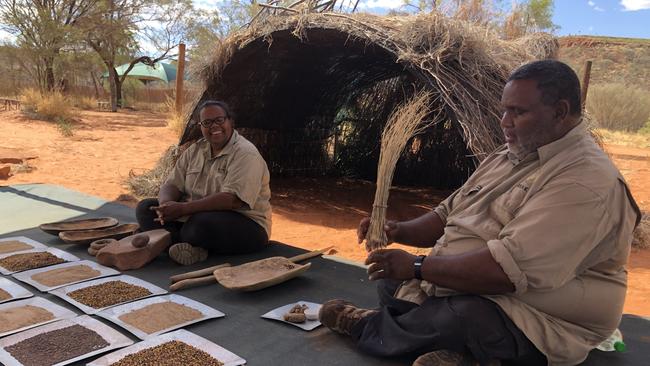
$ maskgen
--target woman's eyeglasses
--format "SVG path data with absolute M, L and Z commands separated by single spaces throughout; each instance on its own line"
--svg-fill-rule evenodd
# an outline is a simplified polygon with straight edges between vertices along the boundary
M 223 125 L 228 118 L 229 117 L 215 117 L 217 118 L 210 119 L 206 119 L 202 121 L 199 122 L 201 126 L 202 126 L 206 128 L 210 127 L 212 124 Z

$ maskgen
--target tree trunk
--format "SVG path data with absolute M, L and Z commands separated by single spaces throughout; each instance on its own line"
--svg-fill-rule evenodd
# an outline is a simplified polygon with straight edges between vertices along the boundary
M 109 77 L 110 91 L 111 97 L 111 112 L 117 112 L 118 105 L 118 101 L 117 90 L 119 81 L 117 72 L 113 64 L 108 65 Z
M 120 80 L 119 76 L 116 75 L 116 92 L 117 104 L 119 108 L 123 108 L 124 106 L 124 102 L 122 96 L 122 89 L 123 81 Z
M 44 74 L 45 80 L 45 84 L 46 90 L 50 92 L 55 90 L 56 87 L 54 73 L 54 69 L 53 62 L 54 64 L 54 59 L 50 57 L 46 57 L 42 59 L 45 67 L 45 76 Z

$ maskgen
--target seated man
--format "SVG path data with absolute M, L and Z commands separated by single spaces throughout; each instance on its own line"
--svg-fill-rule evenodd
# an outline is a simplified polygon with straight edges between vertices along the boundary
M 184 266 L 207 259 L 208 251 L 219 254 L 237 254 L 253 252 L 262 249 L 268 242 L 271 226 L 271 217 L 269 173 L 266 163 L 254 145 L 234 130 L 234 118 L 229 108 L 224 102 L 208 100 L 199 107 L 200 127 L 203 137 L 181 154 L 173 170 L 159 191 L 158 199 L 146 199 L 140 202 L 136 210 L 137 220 L 142 230 L 164 228 L 172 232 L 172 242 L 181 242 L 171 246 L 169 250 L 170 258 Z
M 590 135 L 581 119 L 580 90 L 578 78 L 569 66 L 557 61 L 545 60 L 524 65 L 510 76 L 502 94 L 503 115 L 500 122 L 507 143 L 486 158 L 464 185 L 445 200 L 433 211 L 410 221 L 388 222 L 385 229 L 390 240 L 417 247 L 434 247 L 429 255 L 418 257 L 401 250 L 382 249 L 371 252 L 366 260 L 370 280 L 379 280 L 380 310 L 359 309 L 347 301 L 332 300 L 324 304 L 319 315 L 321 322 L 335 331 L 351 335 L 361 350 L 379 356 L 420 355 L 413 366 L 488 364 L 502 360 L 510 364 L 531 365 L 553 364 L 570 365 L 581 363 L 590 351 L 613 332 L 620 322 L 626 291 L 626 263 L 630 250 L 633 230 L 640 218 L 640 213 L 620 173 Z M 359 228 L 359 239 L 365 238 L 369 220 L 364 218 Z

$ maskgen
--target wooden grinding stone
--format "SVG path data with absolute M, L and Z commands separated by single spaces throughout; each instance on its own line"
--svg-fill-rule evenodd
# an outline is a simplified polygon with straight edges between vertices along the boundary
M 163 251 L 168 248 L 171 243 L 171 234 L 167 231 L 163 229 L 157 229 L 140 233 L 126 237 L 118 241 L 108 244 L 97 252 L 96 257 L 98 262 L 103 265 L 115 267 L 121 270 L 127 270 L 141 268 L 158 256 Z M 137 237 L 142 235 L 148 235 L 149 241 L 146 246 L 138 248 L 133 246 L 132 241 Z
M 59 233 L 59 236 L 64 242 L 72 244 L 87 244 L 100 239 L 106 239 L 110 238 L 117 239 L 121 239 L 133 234 L 140 226 L 137 224 L 122 224 L 120 225 L 104 229 L 76 231 L 64 231 Z
M 246 291 L 254 291 L 275 285 L 284 282 L 301 274 L 310 268 L 311 262 L 303 265 L 295 263 L 284 257 L 271 257 L 264 259 L 247 263 L 238 266 L 221 268 L 214 271 L 214 276 L 220 284 L 228 289 Z

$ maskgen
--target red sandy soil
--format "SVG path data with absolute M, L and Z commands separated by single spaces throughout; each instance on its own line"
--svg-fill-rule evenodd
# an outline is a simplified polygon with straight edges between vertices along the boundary
M 178 139 L 166 126 L 163 115 L 144 112 L 127 111 L 118 113 L 98 112 L 81 112 L 81 119 L 75 126 L 73 137 L 63 137 L 54 123 L 32 120 L 15 111 L 0 113 L 1 136 L 0 143 L 0 158 L 10 157 L 29 158 L 26 163 L 35 169 L 30 172 L 18 172 L 6 180 L 0 180 L 0 185 L 27 183 L 45 183 L 54 184 L 132 206 L 136 202 L 123 183 L 131 170 L 142 171 L 152 168 L 163 152 Z M 280 179 L 272 181 L 273 227 L 272 239 L 310 250 L 333 246 L 339 256 L 358 262 L 365 260 L 365 250 L 356 243 L 356 227 L 361 218 L 368 215 L 374 195 L 374 184 L 352 180 L 318 179 Z M 629 183 L 638 203 L 644 211 L 650 211 L 650 150 L 608 145 L 607 149 Z M 625 312 L 650 317 L 650 250 L 633 250 L 629 265 L 629 286 Z M 448 193 L 425 189 L 399 189 L 391 192 L 389 218 L 404 219 L 416 216 L 430 209 Z

